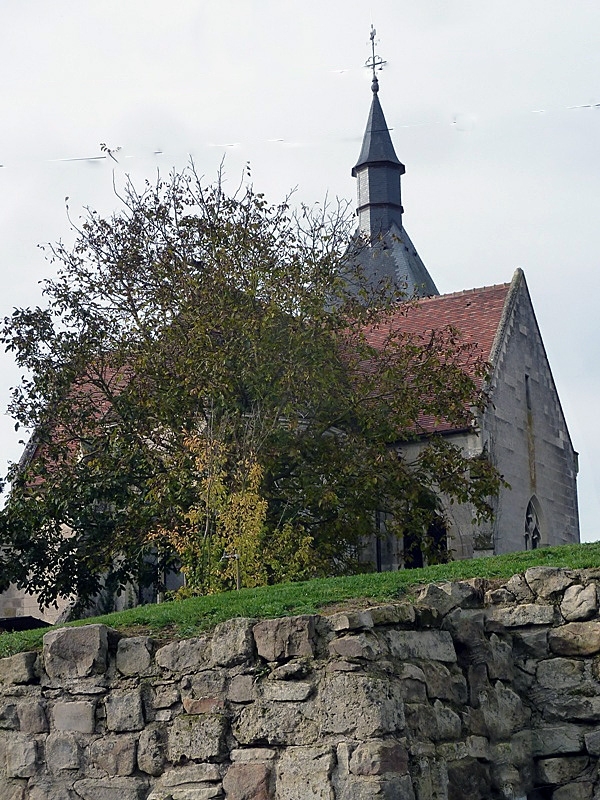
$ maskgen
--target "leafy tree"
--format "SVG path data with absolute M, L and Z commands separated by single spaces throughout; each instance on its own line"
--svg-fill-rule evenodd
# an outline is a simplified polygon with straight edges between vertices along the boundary
M 412 311 L 412 304 L 391 286 L 368 287 L 352 255 L 359 246 L 344 208 L 291 211 L 287 203 L 273 206 L 250 188 L 227 196 L 220 181 L 206 188 L 192 169 L 139 191 L 127 184 L 120 212 L 108 219 L 88 210 L 71 249 L 60 243 L 49 248 L 49 257 L 56 265 L 56 277 L 43 283 L 44 307 L 17 309 L 4 323 L 2 341 L 25 373 L 9 408 L 20 426 L 33 431 L 34 453 L 10 472 L 11 490 L 0 520 L 3 578 L 40 595 L 43 604 L 74 593 L 84 600 L 96 594 L 104 579 L 119 587 L 175 553 L 191 585 L 206 593 L 235 585 L 236 560 L 245 585 L 368 569 L 359 559 L 361 541 L 375 532 L 376 511 L 385 511 L 395 530 L 421 535 L 441 511 L 429 499 L 441 489 L 453 500 L 472 503 L 478 515 L 490 516 L 489 502 L 501 480 L 487 461 L 471 461 L 442 437 L 431 437 L 418 458 L 409 465 L 396 446 L 420 436 L 423 415 L 469 428 L 486 399 L 480 390 L 487 366 L 450 330 L 433 331 L 426 341 L 400 333 L 393 320 Z

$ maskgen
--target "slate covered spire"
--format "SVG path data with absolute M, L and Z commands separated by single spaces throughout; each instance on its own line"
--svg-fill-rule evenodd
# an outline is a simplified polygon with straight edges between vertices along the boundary
M 372 84 L 373 97 L 359 158 L 352 170 L 352 176 L 358 178 L 358 206 L 359 226 L 362 233 L 372 238 L 389 230 L 393 222 L 401 228 L 403 209 L 401 203 L 401 175 L 405 173 L 405 168 L 396 155 L 378 95 L 379 85 L 375 75 Z
M 403 210 L 401 199 L 401 177 L 405 172 L 405 167 L 397 157 L 379 98 L 379 84 L 376 73 L 385 63 L 375 52 L 375 28 L 371 28 L 372 57 L 365 63 L 373 72 L 372 88 L 373 97 L 358 161 L 352 169 L 352 175 L 357 178 L 359 232 L 370 243 L 359 259 L 367 277 L 373 285 L 390 278 L 410 295 L 427 296 L 440 294 L 404 229 L 402 220 Z

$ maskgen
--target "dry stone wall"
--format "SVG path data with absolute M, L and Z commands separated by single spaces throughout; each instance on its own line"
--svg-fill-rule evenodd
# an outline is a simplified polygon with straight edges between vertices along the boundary
M 323 616 L 315 615 L 273 620 L 233 619 L 217 627 L 213 634 L 159 646 L 148 637 L 125 638 L 101 624 L 48 632 L 42 653 L 23 653 L 0 661 L 0 800 L 376 800 L 457 800 L 510 799 L 597 800 L 600 796 L 600 619 L 597 612 L 600 571 L 567 571 L 536 567 L 493 589 L 482 581 L 426 586 L 413 604 L 409 601 Z

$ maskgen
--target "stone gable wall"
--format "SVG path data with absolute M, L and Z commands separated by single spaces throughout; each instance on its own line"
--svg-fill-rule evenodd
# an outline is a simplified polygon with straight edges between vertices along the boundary
M 147 637 L 125 638 L 103 625 L 54 630 L 45 635 L 43 654 L 26 653 L 0 660 L 0 799 L 7 800 L 464 800 L 514 799 L 594 800 L 600 796 L 600 618 L 598 614 L 599 571 L 568 571 L 536 567 L 492 590 L 484 581 L 425 586 L 415 603 L 403 602 L 325 616 L 309 615 L 273 620 L 234 619 L 219 625 L 211 635 L 159 645 Z

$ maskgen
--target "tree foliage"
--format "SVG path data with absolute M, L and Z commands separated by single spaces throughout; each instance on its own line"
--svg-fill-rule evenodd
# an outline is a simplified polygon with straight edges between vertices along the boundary
M 434 331 L 424 340 L 399 333 L 394 315 L 413 313 L 412 304 L 391 286 L 368 287 L 352 255 L 359 246 L 343 208 L 291 211 L 287 203 L 272 205 L 249 187 L 228 196 L 220 180 L 207 188 L 191 169 L 138 191 L 127 184 L 119 213 L 107 219 L 89 210 L 70 249 L 59 243 L 48 250 L 57 275 L 43 284 L 44 306 L 16 310 L 4 323 L 2 340 L 25 374 L 9 408 L 19 425 L 33 432 L 33 455 L 10 473 L 11 491 L 0 521 L 3 578 L 40 594 L 44 603 L 75 593 L 84 599 L 94 595 L 107 575 L 118 587 L 138 579 L 151 562 L 176 554 L 190 584 L 207 593 L 234 585 L 237 555 L 244 585 L 366 569 L 359 559 L 361 540 L 375 532 L 376 511 L 386 511 L 397 531 L 424 531 L 441 510 L 429 500 L 440 488 L 453 500 L 472 503 L 478 515 L 489 516 L 489 501 L 501 479 L 486 461 L 472 462 L 442 437 L 433 437 L 410 464 L 396 446 L 420 436 L 422 415 L 470 428 L 486 400 L 480 389 L 486 366 L 451 330 Z

